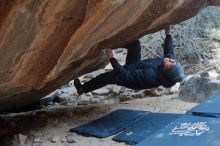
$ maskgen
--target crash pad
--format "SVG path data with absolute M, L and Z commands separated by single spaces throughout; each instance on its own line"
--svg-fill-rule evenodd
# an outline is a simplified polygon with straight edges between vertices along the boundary
M 113 138 L 113 140 L 121 142 L 124 142 L 128 144 L 136 144 L 145 138 L 153 134 L 170 123 L 175 120 L 181 116 L 181 114 L 162 113 L 152 113 L 144 115 L 137 123 L 136 123 L 132 126 L 121 133 L 117 135 Z
M 187 110 L 187 114 L 191 115 L 200 116 L 213 117 L 220 118 L 220 91 L 217 92 L 211 96 L 206 99 L 206 100 L 194 107 L 188 111 Z
M 121 131 L 129 127 L 133 124 L 137 122 L 139 120 L 145 115 L 150 113 L 150 112 L 134 110 L 123 109 L 119 109 L 119 110 L 114 111 L 109 114 L 102 117 L 98 119 L 93 121 L 74 128 L 70 129 L 71 132 L 76 132 L 83 135 L 99 137 L 100 138 L 104 138 L 108 136 L 116 134 Z
M 170 124 L 166 126 L 152 135 L 146 138 L 136 145 L 134 146 L 219 146 L 220 144 L 220 119 L 218 118 L 208 117 L 204 117 L 188 115 L 184 115 L 174 121 Z

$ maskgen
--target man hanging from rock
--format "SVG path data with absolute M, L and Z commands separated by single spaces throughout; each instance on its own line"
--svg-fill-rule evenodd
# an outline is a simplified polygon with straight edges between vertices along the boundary
M 107 55 L 113 68 L 112 71 L 101 74 L 87 82 L 82 85 L 79 79 L 74 79 L 74 84 L 76 88 L 79 95 L 98 89 L 106 85 L 111 84 L 116 84 L 120 86 L 124 86 L 128 88 L 136 90 L 147 89 L 157 87 L 161 85 L 165 87 L 170 87 L 174 85 L 178 82 L 181 82 L 184 78 L 184 73 L 182 65 L 175 59 L 175 55 L 173 50 L 173 46 L 172 37 L 170 34 L 170 27 L 165 29 L 165 33 L 166 37 L 164 43 L 164 58 L 153 58 L 149 59 L 141 60 L 141 48 L 139 40 L 134 41 L 131 43 L 123 47 L 128 49 L 125 66 L 121 66 L 118 62 L 113 56 L 112 50 L 110 49 L 107 50 Z

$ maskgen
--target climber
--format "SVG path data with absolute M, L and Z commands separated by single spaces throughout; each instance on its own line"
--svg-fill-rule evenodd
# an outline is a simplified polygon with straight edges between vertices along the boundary
M 107 55 L 113 68 L 112 71 L 101 74 L 87 82 L 82 85 L 78 78 L 74 80 L 74 84 L 76 88 L 79 95 L 98 89 L 106 85 L 111 84 L 116 84 L 120 86 L 124 86 L 131 89 L 138 90 L 143 89 L 147 89 L 160 86 L 161 85 L 165 87 L 170 87 L 174 85 L 178 82 L 181 82 L 184 78 L 184 72 L 182 66 L 175 58 L 173 48 L 172 37 L 170 34 L 170 27 L 165 29 L 165 33 L 166 37 L 164 43 L 164 58 L 153 58 L 149 59 L 141 60 L 141 48 L 139 40 L 135 40 L 122 48 L 127 48 L 128 51 L 126 59 L 126 64 L 122 67 L 114 57 L 111 49 L 107 49 Z

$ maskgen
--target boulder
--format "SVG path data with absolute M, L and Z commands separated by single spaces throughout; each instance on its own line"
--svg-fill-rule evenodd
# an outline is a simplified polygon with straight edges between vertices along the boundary
M 200 102 L 206 99 L 217 91 L 220 90 L 220 80 L 219 82 L 218 78 L 214 78 L 213 76 L 208 76 L 204 74 L 200 74 L 202 75 L 195 75 L 187 77 L 185 81 L 181 84 L 179 95 L 178 97 L 182 100 L 190 102 Z
M 220 6 L 220 0 L 163 0 L 81 0 L 1 0 L 0 3 L 0 111 L 8 111 L 30 103 L 35 100 L 43 97 L 50 93 L 62 85 L 81 75 L 103 67 L 106 62 L 106 55 L 102 50 L 106 48 L 116 48 L 142 36 L 165 28 L 169 24 L 175 24 L 190 18 L 197 14 L 200 10 L 210 5 Z

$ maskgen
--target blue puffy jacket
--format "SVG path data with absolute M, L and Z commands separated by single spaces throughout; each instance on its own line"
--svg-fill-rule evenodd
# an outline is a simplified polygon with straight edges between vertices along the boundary
M 126 88 L 137 89 L 135 90 L 142 89 L 147 89 L 155 87 L 162 85 L 165 87 L 170 87 L 174 85 L 175 85 L 175 83 L 170 81 L 164 76 L 162 71 L 160 70 L 160 66 L 163 60 L 163 58 L 154 58 L 142 60 L 136 62 L 128 65 L 121 66 L 115 58 L 112 58 L 110 61 L 113 68 L 116 72 L 119 78 L 118 81 L 119 79 L 118 85 L 128 87 Z M 165 42 L 164 53 L 164 57 L 175 59 L 175 57 L 173 49 L 172 38 L 171 36 L 167 36 Z

